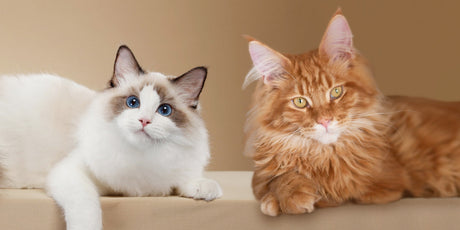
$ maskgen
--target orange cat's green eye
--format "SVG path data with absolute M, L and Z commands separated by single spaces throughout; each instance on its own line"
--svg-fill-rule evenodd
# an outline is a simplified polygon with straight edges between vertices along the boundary
M 331 90 L 330 95 L 331 100 L 337 99 L 342 96 L 343 92 L 343 86 L 338 86 L 336 87 L 335 87 Z
M 305 108 L 308 104 L 306 99 L 302 97 L 297 97 L 292 100 L 295 106 L 299 108 Z

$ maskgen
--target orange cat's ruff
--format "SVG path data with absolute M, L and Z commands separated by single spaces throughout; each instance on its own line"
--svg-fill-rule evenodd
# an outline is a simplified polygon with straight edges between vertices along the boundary
M 442 197 L 457 196 L 460 190 L 460 102 L 443 102 L 425 99 L 402 97 L 384 97 L 377 88 L 367 64 L 363 57 L 353 48 L 351 31 L 344 16 L 338 11 L 331 20 L 318 49 L 301 55 L 284 55 L 251 38 L 249 48 L 255 68 L 248 74 L 245 84 L 258 80 L 253 99 L 253 108 L 249 114 L 247 126 L 248 137 L 246 151 L 253 157 L 255 168 L 252 185 L 255 196 L 261 201 L 261 209 L 264 214 L 275 216 L 281 213 L 292 214 L 310 212 L 316 207 L 335 206 L 348 201 L 360 203 L 385 203 L 400 199 L 403 195 L 422 197 L 438 196 Z

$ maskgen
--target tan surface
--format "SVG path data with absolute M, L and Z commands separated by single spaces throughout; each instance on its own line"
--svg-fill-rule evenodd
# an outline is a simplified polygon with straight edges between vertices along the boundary
M 406 199 L 386 205 L 346 205 L 341 207 L 322 209 L 318 210 L 311 214 L 292 216 L 284 216 L 273 218 L 261 214 L 258 203 L 254 200 L 249 186 L 252 172 L 209 172 L 208 176 L 215 179 L 221 184 L 225 195 L 220 199 L 212 202 L 196 201 L 190 199 L 175 197 L 150 197 L 138 198 L 116 197 L 102 197 L 104 225 L 106 230 L 127 230 L 174 229 L 218 229 L 222 230 L 249 229 L 258 229 L 262 230 L 271 229 L 339 229 L 344 230 L 367 229 L 458 229 L 458 213 L 460 213 L 460 199 Z M 59 210 L 51 198 L 47 197 L 42 190 L 16 190 L 0 189 L 0 230 L 62 230 L 65 226 Z
M 59 74 L 96 89 L 103 89 L 111 74 L 114 57 L 118 45 L 126 43 L 133 49 L 141 64 L 147 69 L 178 75 L 195 66 L 204 65 L 209 66 L 209 77 L 202 97 L 205 119 L 210 131 L 213 154 L 210 170 L 249 170 L 252 162 L 242 156 L 243 142 L 243 124 L 251 90 L 241 91 L 242 80 L 251 65 L 245 40 L 239 35 L 248 33 L 282 52 L 298 53 L 316 47 L 331 16 L 340 4 L 349 21 L 355 36 L 355 44 L 370 60 L 374 67 L 379 85 L 385 93 L 424 96 L 449 100 L 460 100 L 458 89 L 460 82 L 460 28 L 459 1 L 369 1 L 363 0 L 337 1 L 290 0 L 224 1 L 207 0 L 185 1 L 143 0 L 137 1 L 105 0 L 101 1 L 85 0 L 79 1 L 0 1 L 0 74 L 19 73 L 50 72 Z

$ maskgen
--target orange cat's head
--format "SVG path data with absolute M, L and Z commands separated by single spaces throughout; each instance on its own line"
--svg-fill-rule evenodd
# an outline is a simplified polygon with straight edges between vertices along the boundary
M 282 54 L 254 39 L 249 39 L 249 50 L 254 66 L 246 78 L 244 87 L 254 81 L 259 81 L 255 94 L 253 114 L 259 125 L 263 126 L 265 131 L 270 131 L 288 134 L 296 134 L 300 136 L 315 140 L 323 144 L 329 144 L 337 142 L 342 136 L 366 125 L 366 121 L 361 115 L 371 112 L 381 99 L 381 95 L 375 84 L 371 73 L 368 69 L 366 62 L 353 47 L 352 34 L 346 19 L 339 9 L 329 23 L 321 41 L 318 49 L 299 55 Z

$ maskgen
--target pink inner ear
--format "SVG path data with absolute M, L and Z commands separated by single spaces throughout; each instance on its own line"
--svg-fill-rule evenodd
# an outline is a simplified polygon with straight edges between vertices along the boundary
M 336 15 L 330 22 L 322 41 L 320 45 L 320 51 L 325 53 L 331 60 L 344 59 L 342 58 L 348 59 L 352 57 L 353 55 L 352 33 L 347 21 L 343 15 Z
M 274 79 L 276 75 L 280 74 L 283 70 L 283 65 L 282 67 L 284 61 L 277 52 L 272 50 L 256 41 L 249 42 L 249 52 L 255 68 L 260 74 L 264 76 L 264 83 L 268 83 Z

